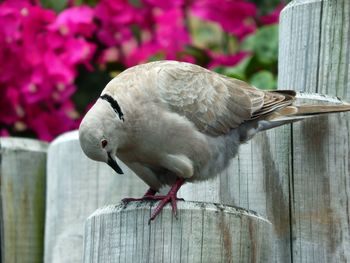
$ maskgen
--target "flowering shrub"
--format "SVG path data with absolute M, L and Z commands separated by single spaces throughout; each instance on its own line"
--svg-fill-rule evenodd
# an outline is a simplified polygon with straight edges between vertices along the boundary
M 12 135 L 34 136 L 44 140 L 51 140 L 60 133 L 76 128 L 80 119 L 76 104 L 82 99 L 85 106 L 95 100 L 93 93 L 100 92 L 108 79 L 117 72 L 134 65 L 156 59 L 172 59 L 192 62 L 228 75 L 250 81 L 260 87 L 275 88 L 275 82 L 277 55 L 277 30 L 276 25 L 282 5 L 276 5 L 276 9 L 268 14 L 259 14 L 255 3 L 243 0 L 175 0 L 171 1 L 151 0 L 101 0 L 96 4 L 75 6 L 73 1 L 69 1 L 68 5 L 63 11 L 56 13 L 53 9 L 44 8 L 38 1 L 22 0 L 5 0 L 0 5 L 0 135 Z M 72 95 L 77 99 L 73 102 Z
M 32 5 L 27 1 L 5 1 L 0 6 L 0 65 L 1 69 L 0 82 L 0 123 L 7 126 L 1 133 L 28 130 L 33 131 L 40 139 L 51 140 L 55 135 L 76 127 L 77 114 L 70 98 L 76 89 L 74 82 L 77 72 L 76 68 L 78 64 L 89 65 L 95 50 L 95 45 L 86 39 L 91 36 L 94 30 L 93 23 L 93 9 L 84 6 L 70 8 L 57 15 L 52 10 L 44 9 L 39 6 Z

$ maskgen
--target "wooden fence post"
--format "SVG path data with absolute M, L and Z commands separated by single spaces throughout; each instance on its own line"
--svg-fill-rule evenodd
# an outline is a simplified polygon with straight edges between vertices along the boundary
M 350 156 L 350 113 L 342 113 L 312 119 L 299 123 L 293 124 L 292 135 L 292 161 L 290 182 L 292 193 L 291 219 L 292 239 L 292 254 L 294 262 L 350 262 L 350 164 L 349 160 Z M 280 25 L 279 74 L 279 88 L 289 88 L 338 96 L 350 102 L 350 1 L 346 0 L 329 1 L 325 0 L 295 0 L 290 3 L 281 14 Z
M 107 262 L 113 263 L 122 262 L 157 262 L 162 263 L 195 262 L 272 262 L 271 243 L 271 224 L 265 219 L 252 212 L 246 210 L 220 205 L 192 202 L 184 202 L 178 201 L 178 220 L 173 217 L 170 206 L 166 206 L 157 219 L 148 225 L 152 207 L 154 210 L 155 202 L 133 202 L 124 207 L 123 205 L 111 206 L 97 210 L 87 221 L 85 234 L 84 263 Z
M 1 222 L 0 230 L 1 240 L 1 262 L 22 263 L 33 263 L 42 262 L 43 258 L 44 229 L 45 215 L 45 172 L 47 143 L 34 140 L 17 138 L 0 138 L 0 194 L 1 202 L 0 206 Z
M 141 196 L 148 188 L 140 179 L 124 166 L 122 168 L 125 174 L 121 175 L 117 174 L 109 167 L 106 164 L 93 161 L 87 158 L 82 151 L 80 147 L 77 130 L 65 134 L 53 141 L 48 150 L 47 183 L 46 221 L 45 236 L 45 262 L 50 263 L 62 263 L 81 262 L 83 254 L 83 238 L 85 219 L 99 207 L 109 204 L 118 203 L 122 198 L 130 196 Z
M 290 161 L 290 126 L 284 126 L 269 131 L 260 133 L 247 143 L 241 146 L 238 156 L 232 160 L 230 165 L 227 169 L 214 179 L 203 182 L 191 184 L 186 184 L 180 189 L 179 196 L 183 197 L 186 201 L 198 201 L 215 203 L 219 203 L 241 207 L 255 211 L 272 223 L 273 236 L 271 262 L 290 262 L 290 218 L 289 195 L 289 186 L 288 177 Z
M 290 262 L 290 227 L 289 186 L 288 178 L 290 157 L 290 127 L 283 126 L 275 129 L 260 133 L 247 143 L 241 146 L 238 156 L 232 160 L 229 167 L 217 177 L 211 180 L 203 182 L 191 184 L 185 184 L 180 190 L 179 195 L 186 200 L 219 203 L 241 207 L 255 211 L 272 223 L 273 234 L 272 249 L 272 262 Z

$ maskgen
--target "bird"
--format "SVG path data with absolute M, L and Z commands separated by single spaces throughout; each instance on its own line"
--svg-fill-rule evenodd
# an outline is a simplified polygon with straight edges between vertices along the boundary
M 228 166 L 230 160 L 236 156 L 240 145 L 246 142 L 259 132 L 321 114 L 349 111 L 350 105 L 338 98 L 317 94 L 309 94 L 292 90 L 278 90 L 268 91 L 259 89 L 243 81 L 220 74 L 191 63 L 165 60 L 142 64 L 126 69 L 110 81 L 102 91 L 100 96 L 83 118 L 79 127 L 79 139 L 82 150 L 91 159 L 106 163 L 118 174 L 124 173 L 118 163 L 117 158 L 127 166 L 150 187 L 142 198 L 124 198 L 124 203 L 136 200 L 156 200 L 160 201 L 151 214 L 150 221 L 154 220 L 167 203 L 171 204 L 173 214 L 177 216 L 177 192 L 184 183 L 203 181 L 215 177 Z M 160 195 L 158 191 L 164 186 L 172 187 L 166 195 Z

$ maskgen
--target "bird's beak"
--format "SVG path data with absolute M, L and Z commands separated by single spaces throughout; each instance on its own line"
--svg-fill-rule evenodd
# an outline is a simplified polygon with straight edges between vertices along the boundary
M 116 160 L 114 159 L 110 153 L 108 153 L 108 160 L 107 164 L 117 173 L 119 174 L 123 174 L 123 172 L 119 165 L 118 165 Z

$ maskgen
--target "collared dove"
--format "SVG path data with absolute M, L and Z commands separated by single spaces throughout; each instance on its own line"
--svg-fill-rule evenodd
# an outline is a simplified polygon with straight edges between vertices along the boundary
M 237 154 L 239 145 L 247 141 L 258 132 L 320 114 L 335 112 L 350 111 L 350 105 L 338 99 L 316 94 L 310 95 L 289 90 L 266 91 L 260 90 L 242 81 L 224 76 L 193 64 L 173 61 L 158 61 L 129 68 L 110 81 L 102 92 L 101 96 L 82 120 L 79 130 L 80 144 L 85 154 L 93 160 L 106 162 L 119 174 L 123 173 L 116 160 L 116 156 L 139 176 L 150 188 L 142 199 L 126 199 L 126 201 L 146 199 L 161 200 L 149 219 L 154 220 L 167 202 L 171 202 L 174 214 L 176 215 L 177 192 L 183 183 L 205 180 L 215 176 L 228 166 L 229 160 Z M 155 195 L 163 185 L 172 186 L 167 195 Z M 315 101 L 325 103 L 316 105 Z

